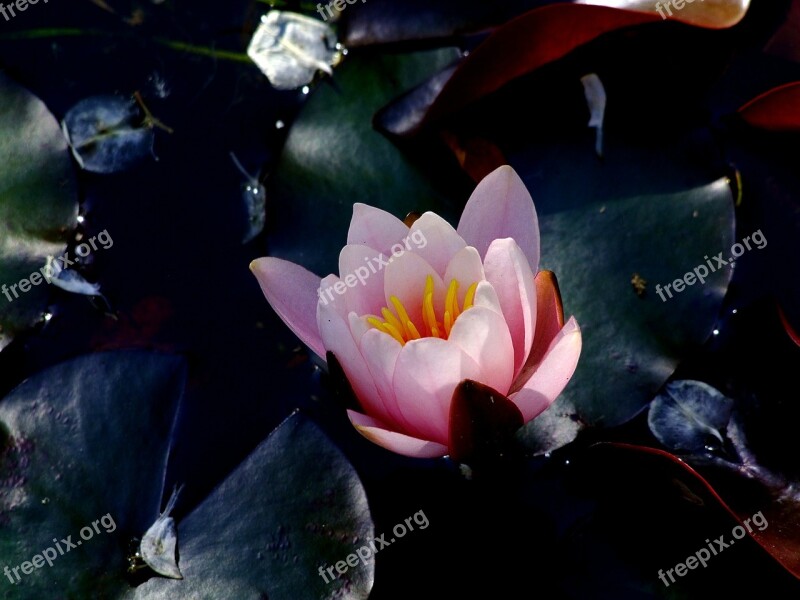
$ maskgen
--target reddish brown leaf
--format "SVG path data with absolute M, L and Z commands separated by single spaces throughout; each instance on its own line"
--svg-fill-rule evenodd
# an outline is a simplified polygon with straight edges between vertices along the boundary
M 554 5 L 536 9 L 516 18 L 499 28 L 467 57 L 447 82 L 422 123 L 433 121 L 460 109 L 497 90 L 509 82 L 564 56 L 571 51 L 605 33 L 625 27 L 661 21 L 658 15 L 587 5 Z
M 800 334 L 792 327 L 787 318 L 783 310 L 780 305 L 777 305 L 777 309 L 779 314 L 780 319 L 787 333 L 790 338 L 796 345 L 800 347 Z
M 769 131 L 800 132 L 800 82 L 792 82 L 770 90 L 758 96 L 741 107 L 738 112 L 742 119 L 751 126 Z
M 800 501 L 800 497 L 780 497 L 769 491 L 763 495 L 770 498 L 769 502 L 756 507 L 749 505 L 744 507 L 741 503 L 741 497 L 752 497 L 752 494 L 738 494 L 730 493 L 730 481 L 726 482 L 727 491 L 722 493 L 731 500 L 728 504 L 709 481 L 706 469 L 702 469 L 703 475 L 680 458 L 668 452 L 654 448 L 628 444 L 614 443 L 603 445 L 626 451 L 643 453 L 652 456 L 654 460 L 668 461 L 677 466 L 684 472 L 692 477 L 704 490 L 715 501 L 741 525 L 754 514 L 760 511 L 769 524 L 762 532 L 754 527 L 752 532 L 745 528 L 749 535 L 781 565 L 796 577 L 800 579 Z
M 461 168 L 477 183 L 490 173 L 508 162 L 502 152 L 494 143 L 482 138 L 471 138 L 464 140 L 452 133 L 443 131 L 440 135 L 453 153 Z
M 513 402 L 497 391 L 486 385 L 470 380 L 464 380 L 458 385 L 453 394 L 450 412 L 449 452 L 452 459 L 458 462 L 470 462 L 488 460 L 501 456 L 511 447 L 514 434 L 524 423 L 522 414 Z

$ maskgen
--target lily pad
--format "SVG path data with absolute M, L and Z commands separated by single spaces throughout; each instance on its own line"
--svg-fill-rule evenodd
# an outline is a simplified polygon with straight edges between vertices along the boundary
M 128 541 L 141 535 L 159 516 L 171 436 L 183 387 L 184 371 L 181 359 L 139 352 L 114 352 L 85 356 L 50 368 L 25 381 L 0 403 L 0 422 L 4 434 L 0 474 L 0 520 L 0 556 L 4 565 L 17 566 L 55 545 L 53 538 L 60 540 L 70 535 L 77 547 L 57 557 L 51 565 L 21 576 L 15 585 L 15 598 L 29 599 L 52 597 L 54 588 L 65 598 L 114 597 L 128 587 L 125 581 Z M 116 528 L 101 529 L 89 539 L 81 539 L 81 530 L 107 514 Z
M 298 597 L 324 599 L 366 599 L 374 578 L 374 561 L 347 567 L 347 571 L 327 583 L 318 572 L 354 554 L 374 533 L 365 493 L 352 466 L 315 425 L 296 413 L 280 426 L 197 508 L 177 525 L 182 580 L 155 578 L 139 587 L 134 598 L 144 600 L 167 600 L 193 597 L 292 600 Z
M 0 73 L 0 283 L 4 286 L 0 301 L 0 350 L 10 342 L 14 335 L 41 319 L 47 296 L 48 288 L 40 271 L 45 265 L 48 255 L 60 256 L 65 249 L 69 231 L 75 227 L 77 217 L 76 184 L 67 146 L 57 121 L 40 100 L 4 75 Z M 33 273 L 39 273 L 34 279 L 39 284 L 24 283 L 19 287 L 21 281 L 30 278 Z
M 544 197 L 540 203 L 542 267 L 557 273 L 566 315 L 574 315 L 583 330 L 583 351 L 573 379 L 559 398 L 544 414 L 527 425 L 521 436 L 536 452 L 546 452 L 568 443 L 585 426 L 606 427 L 622 424 L 643 409 L 677 366 L 682 354 L 700 346 L 711 333 L 733 271 L 728 265 L 711 272 L 705 259 L 722 251 L 727 259 L 733 239 L 733 202 L 729 184 L 725 179 L 679 193 L 613 198 L 604 203 L 588 203 L 580 208 L 550 212 Z M 683 280 L 687 273 L 693 274 L 694 282 L 675 293 L 674 281 Z M 583 190 L 600 182 L 583 169 Z M 541 194 L 554 201 L 558 184 Z M 695 267 L 706 267 L 702 284 L 696 277 Z M 576 197 L 567 187 L 561 187 L 559 195 Z M 558 179 L 571 177 L 567 169 Z M 611 171 L 601 178 L 615 178 Z M 643 190 L 652 185 L 641 181 Z
M 364 491 L 353 468 L 313 423 L 294 414 L 261 444 L 219 487 L 184 519 L 178 521 L 177 554 L 182 580 L 165 579 L 154 574 L 137 588 L 127 572 L 134 549 L 132 541 L 143 536 L 161 515 L 165 500 L 165 474 L 184 383 L 184 363 L 178 358 L 139 352 L 109 352 L 81 357 L 39 373 L 14 390 L 0 405 L 0 422 L 4 431 L 0 470 L 0 559 L 11 568 L 15 598 L 36 600 L 52 596 L 55 588 L 63 598 L 114 598 L 143 599 L 187 597 L 296 598 L 299 589 L 309 598 L 367 598 L 375 571 L 372 563 L 350 569 L 347 575 L 327 584 L 317 576 L 317 568 L 343 560 L 373 532 Z M 63 551 L 71 542 L 74 546 L 38 568 L 20 567 L 51 548 Z

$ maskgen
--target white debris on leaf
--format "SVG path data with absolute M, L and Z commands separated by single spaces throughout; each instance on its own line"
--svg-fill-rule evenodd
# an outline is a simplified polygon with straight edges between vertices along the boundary
M 603 124 L 606 105 L 606 93 L 603 85 L 600 79 L 594 72 L 581 77 L 581 81 L 583 85 L 586 99 L 590 112 L 590 118 L 588 126 L 596 128 L 596 152 L 601 158 L 603 155 Z
M 158 574 L 175 579 L 183 579 L 177 563 L 177 532 L 174 520 L 169 515 L 174 508 L 182 488 L 173 491 L 165 509 L 147 531 L 141 540 L 139 552 L 143 561 Z
M 100 284 L 87 282 L 85 278 L 76 271 L 69 269 L 63 269 L 58 260 L 48 255 L 45 270 L 48 274 L 49 279 L 52 284 L 68 292 L 91 296 L 95 296 L 100 295 Z
M 248 48 L 248 55 L 268 78 L 273 87 L 284 90 L 297 89 L 311 82 L 319 70 L 332 76 L 334 67 L 341 61 L 342 52 L 337 45 L 336 35 L 330 26 L 318 20 L 297 13 L 273 10 L 263 16 Z

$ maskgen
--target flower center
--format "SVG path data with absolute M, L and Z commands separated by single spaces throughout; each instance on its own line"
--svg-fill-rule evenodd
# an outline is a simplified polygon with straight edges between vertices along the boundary
M 419 339 L 423 337 L 434 337 L 447 340 L 453 325 L 460 314 L 472 307 L 475 293 L 477 286 L 477 281 L 468 288 L 462 307 L 458 306 L 458 282 L 454 279 L 450 281 L 445 299 L 442 320 L 438 320 L 433 302 L 434 286 L 433 278 L 429 275 L 426 280 L 426 284 L 421 303 L 421 310 L 423 325 L 420 331 L 411 320 L 401 301 L 395 296 L 389 297 L 394 311 L 387 307 L 380 309 L 383 320 L 373 316 L 367 317 L 368 323 L 377 329 L 392 336 L 402 345 L 411 340 Z

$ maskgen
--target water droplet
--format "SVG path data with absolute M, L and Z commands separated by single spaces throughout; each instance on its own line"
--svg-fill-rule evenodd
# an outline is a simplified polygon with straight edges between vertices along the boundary
M 85 220 L 84 216 L 78 214 L 77 221 L 79 224 L 83 224 Z
M 305 95 L 309 94 L 310 93 L 310 89 L 309 86 L 305 85 L 301 90 L 301 92 Z
M 719 329 L 714 329 L 712 333 L 716 336 L 719 335 L 720 332 Z
M 49 313 L 44 313 L 43 318 L 45 322 L 49 322 L 52 319 L 53 315 L 54 314 L 47 312 Z
M 50 503 L 50 501 L 49 497 L 46 497 L 42 499 L 41 502 L 43 505 L 46 505 Z
M 275 124 L 276 129 L 282 129 L 285 127 L 285 123 L 281 120 L 277 120 Z

